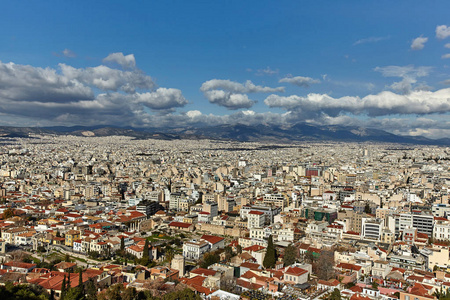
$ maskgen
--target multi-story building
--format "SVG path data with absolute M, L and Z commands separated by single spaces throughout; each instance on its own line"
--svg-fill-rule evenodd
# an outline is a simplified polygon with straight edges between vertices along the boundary
M 137 205 L 136 206 L 136 210 L 144 214 L 148 217 L 153 215 L 158 211 L 164 208 L 158 203 L 160 202 L 152 201 L 142 201 Z
M 265 217 L 263 212 L 257 211 L 250 211 L 247 215 L 248 224 L 248 228 L 250 229 L 253 228 L 259 228 L 263 226 L 265 221 Z
M 433 236 L 434 240 L 450 240 L 450 220 L 447 219 L 442 217 L 435 217 L 435 221 L 433 231 Z
M 80 231 L 74 230 L 69 230 L 65 235 L 65 245 L 71 247 L 73 247 L 73 244 L 75 240 L 79 240 L 80 238 Z
M 376 241 L 380 240 L 383 226 L 383 222 L 378 219 L 364 218 L 362 220 L 362 237 L 366 239 L 376 240 Z
M 256 205 L 245 205 L 241 207 L 240 212 L 240 217 L 243 219 L 247 219 L 247 214 L 251 211 L 258 211 L 263 213 L 265 217 L 265 219 L 269 224 L 274 222 L 274 216 L 280 214 L 281 212 L 281 207 L 272 207 Z
M 289 202 L 286 196 L 282 194 L 265 194 L 263 197 L 263 203 L 268 206 L 274 206 L 281 207 L 282 210 L 287 206 L 289 205 Z
M 194 240 L 196 239 L 183 243 L 183 255 L 186 259 L 191 260 L 197 260 L 205 253 L 210 250 L 210 245 L 208 242 L 200 240 Z
M 216 216 L 218 215 L 218 204 L 215 202 L 205 202 L 203 205 L 203 211 L 208 212 L 210 215 L 210 220 Z

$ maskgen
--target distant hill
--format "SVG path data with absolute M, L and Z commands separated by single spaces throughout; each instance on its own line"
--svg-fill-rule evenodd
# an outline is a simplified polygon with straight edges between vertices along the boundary
M 241 124 L 231 125 L 223 125 L 203 127 L 169 128 L 139 128 L 107 126 L 101 125 L 97 126 L 51 127 L 0 127 L 0 137 L 28 137 L 32 134 L 44 134 L 90 136 L 128 136 L 140 139 L 159 139 L 168 140 L 188 138 L 193 139 L 203 139 L 230 140 L 248 142 L 269 142 L 288 143 L 306 141 L 365 142 L 378 142 L 435 145 L 450 145 L 450 138 L 434 140 L 419 136 L 399 136 L 382 130 L 369 128 L 344 126 L 323 126 L 299 123 L 289 127 L 258 125 L 250 126 Z

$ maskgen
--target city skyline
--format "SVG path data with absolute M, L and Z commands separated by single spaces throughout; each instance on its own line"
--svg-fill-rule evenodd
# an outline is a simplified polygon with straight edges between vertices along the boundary
M 421 135 L 431 138 L 447 137 L 450 132 L 449 114 L 450 110 L 450 25 L 447 14 L 450 5 L 444 1 L 425 3 L 417 1 L 344 3 L 306 2 L 244 2 L 230 1 L 225 4 L 204 2 L 187 3 L 180 1 L 160 3 L 91 2 L 62 3 L 50 1 L 43 3 L 6 3 L 2 5 L 7 14 L 0 21 L 0 33 L 4 38 L 0 48 L 0 125 L 20 126 L 79 125 L 109 125 L 143 127 L 218 125 L 223 124 L 269 124 L 287 126 L 300 122 L 372 127 L 403 135 Z

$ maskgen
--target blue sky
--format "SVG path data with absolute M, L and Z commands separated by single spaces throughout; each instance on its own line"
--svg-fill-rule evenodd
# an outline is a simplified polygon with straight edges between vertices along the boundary
M 0 5 L 2 13 L 0 20 L 0 125 L 48 125 L 109 124 L 121 126 L 194 126 L 230 123 L 290 125 L 301 122 L 375 127 L 399 134 L 423 135 L 434 138 L 447 137 L 450 132 L 450 1 L 40 1 L 5 2 Z

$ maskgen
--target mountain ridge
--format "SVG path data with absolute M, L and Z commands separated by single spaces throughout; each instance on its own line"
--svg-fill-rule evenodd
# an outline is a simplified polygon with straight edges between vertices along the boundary
M 170 140 L 187 138 L 194 139 L 231 140 L 245 142 L 268 142 L 289 143 L 307 141 L 362 142 L 377 142 L 449 146 L 450 138 L 436 139 L 431 139 L 421 136 L 400 136 L 378 129 L 363 127 L 328 125 L 315 125 L 304 123 L 298 123 L 289 127 L 271 126 L 263 124 L 253 125 L 237 124 L 233 125 L 225 124 L 213 126 L 195 127 L 195 126 L 172 128 L 144 128 L 122 127 L 111 125 L 81 126 L 19 127 L 0 126 L 0 137 L 9 138 L 19 137 L 24 138 L 34 134 L 72 135 L 79 136 L 107 136 L 120 135 L 133 137 L 139 139 L 159 139 Z

